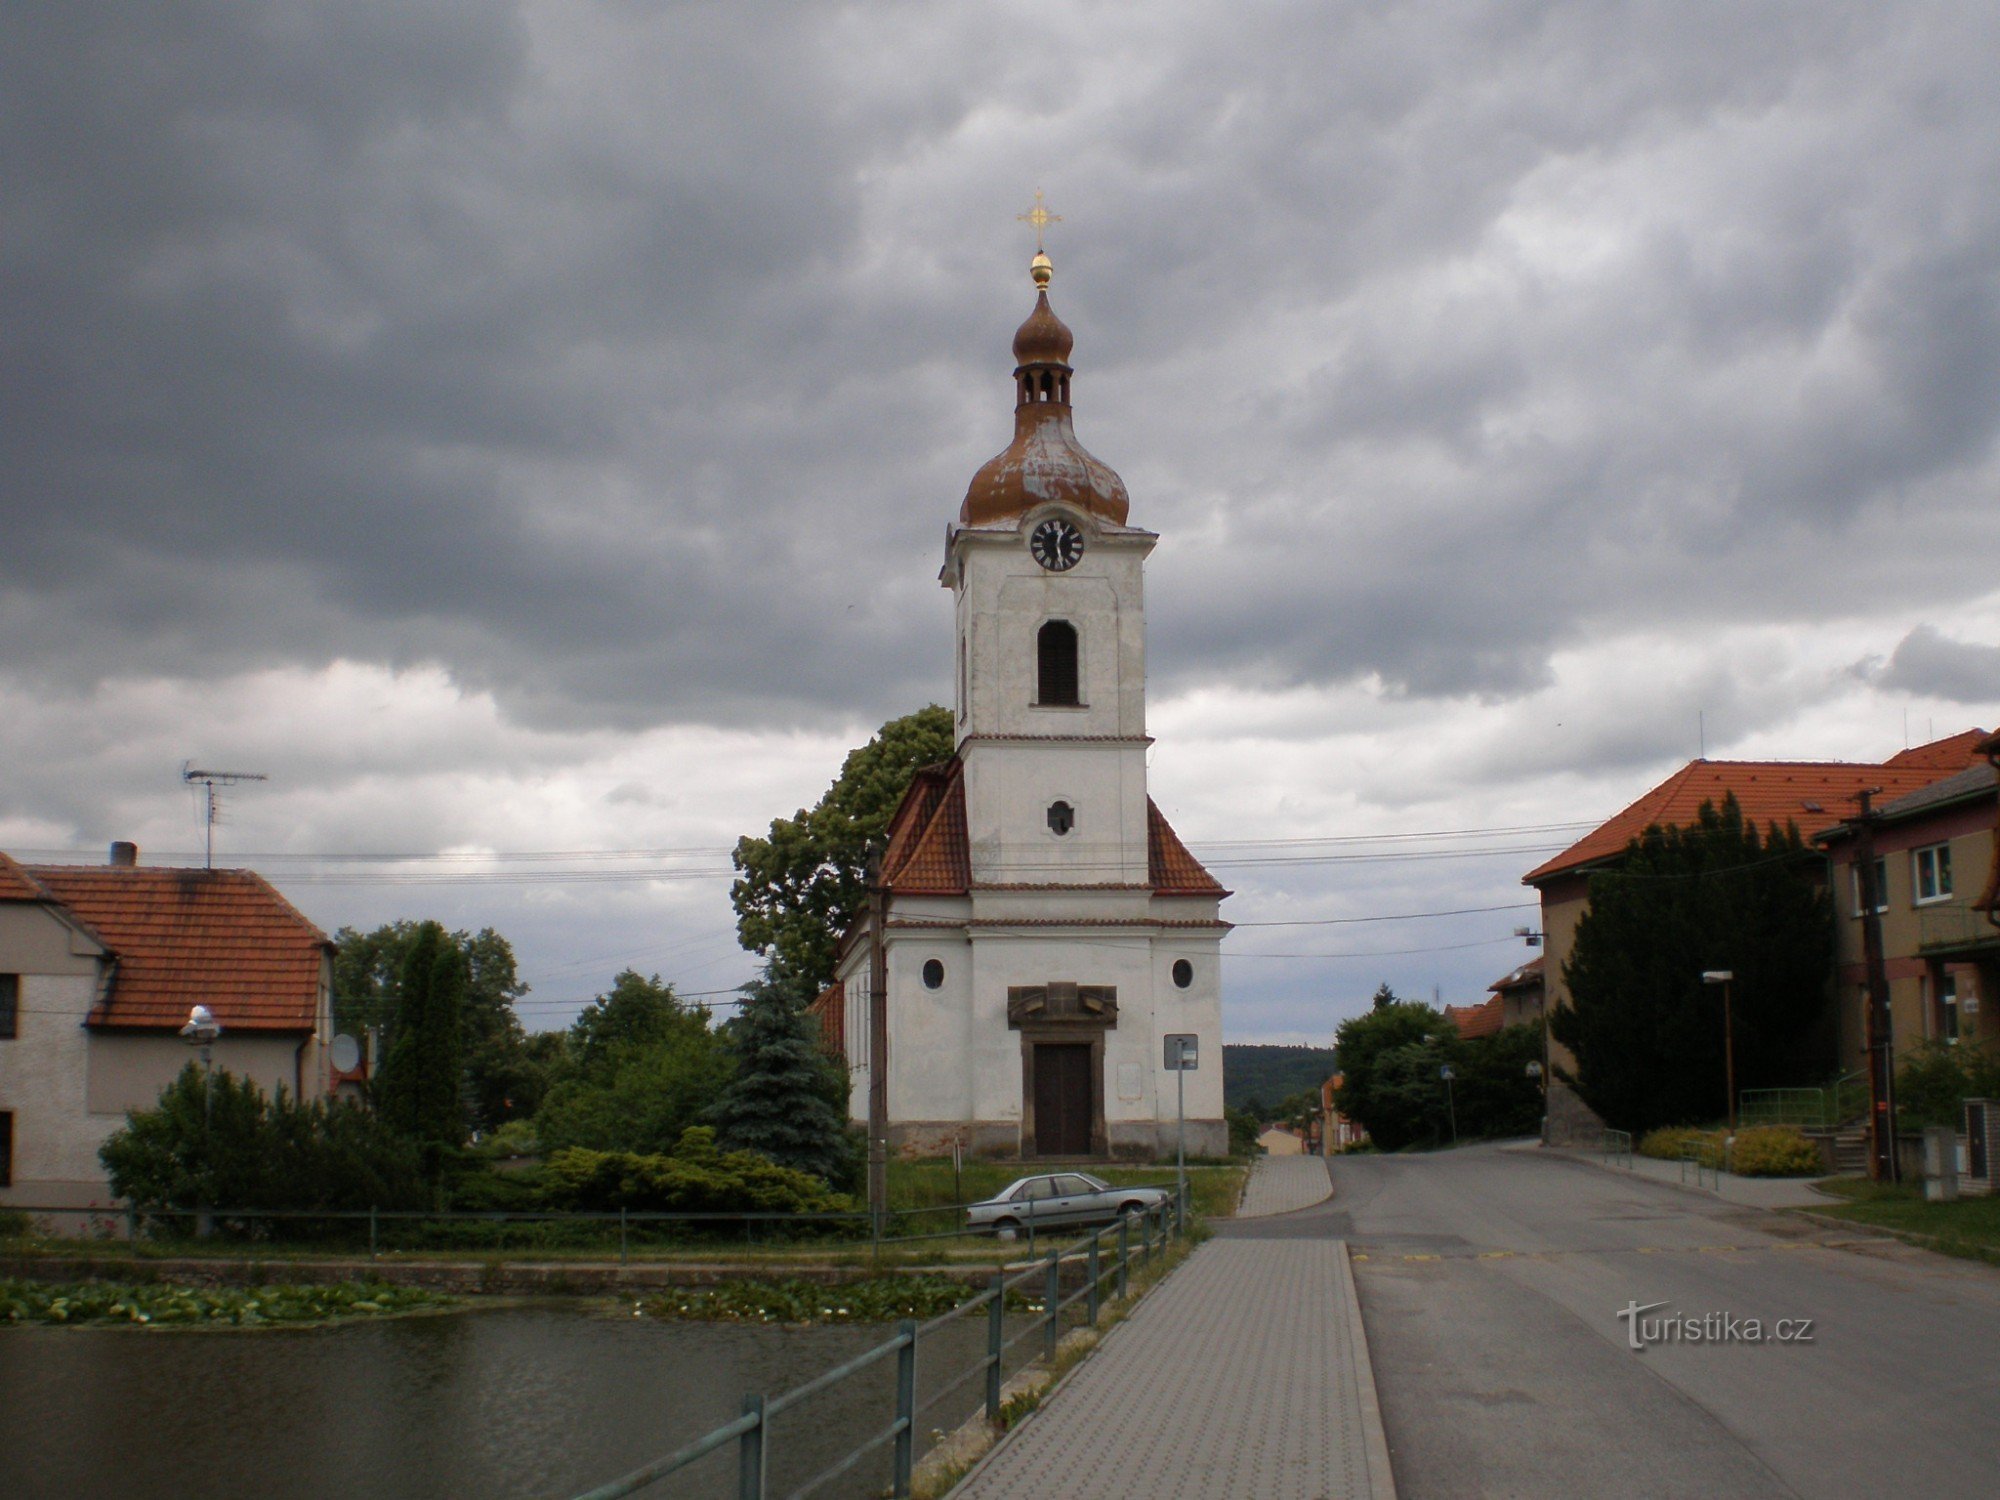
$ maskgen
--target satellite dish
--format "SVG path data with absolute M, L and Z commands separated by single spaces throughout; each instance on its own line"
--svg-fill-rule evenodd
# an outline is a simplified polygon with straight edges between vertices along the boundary
M 343 1033 L 335 1036 L 331 1045 L 331 1062 L 334 1070 L 343 1073 L 352 1073 L 361 1063 L 361 1049 L 356 1037 Z

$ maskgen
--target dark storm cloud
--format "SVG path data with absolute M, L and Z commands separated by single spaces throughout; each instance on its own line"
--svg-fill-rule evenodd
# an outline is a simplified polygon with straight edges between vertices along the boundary
M 1951 702 L 1988 706 L 2000 701 L 2000 647 L 1951 639 L 1927 624 L 1911 631 L 1898 645 L 1886 666 L 1872 677 L 1878 686 L 1916 695 L 1936 697 Z
M 1988 593 L 1994 550 L 1974 543 L 1928 565 L 1881 539 L 1885 515 L 1928 537 L 1984 514 L 2000 403 L 2000 146 L 1987 79 L 1995 22 L 1965 7 L 1592 5 L 1079 8 L 1032 31 L 956 8 L 480 6 L 404 3 L 16 7 L 0 25 L 0 125 L 10 200 L 0 248 L 0 439 L 0 619 L 13 672 L 69 682 L 333 659 L 440 663 L 534 721 L 765 720 L 890 711 L 946 690 L 948 612 L 933 583 L 939 540 L 971 470 L 1008 436 L 1007 334 L 1027 304 L 1010 216 L 1039 181 L 1060 212 L 1057 301 L 1078 333 L 1080 433 L 1133 483 L 1136 519 L 1160 529 L 1154 662 L 1169 686 L 1226 676 L 1272 686 L 1376 678 L 1392 693 L 1506 699 L 1547 682 L 1551 653 L 1610 630 L 1672 630 L 1681 620 L 1815 620 L 1836 588 Z

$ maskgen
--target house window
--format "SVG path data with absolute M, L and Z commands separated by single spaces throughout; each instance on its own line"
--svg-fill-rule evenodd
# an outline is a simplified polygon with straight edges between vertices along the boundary
M 18 1035 L 19 989 L 19 976 L 15 974 L 0 974 L 0 1040 L 15 1039 Z
M 932 958 L 925 961 L 921 971 L 922 982 L 926 988 L 933 990 L 939 989 L 944 983 L 945 971 L 943 963 L 938 958 Z
M 0 1111 L 0 1187 L 12 1186 L 13 1113 L 9 1111 Z
M 1889 909 L 1886 880 L 1886 857 L 1878 857 L 1874 860 L 1873 875 L 1875 905 L 1873 909 L 1877 914 L 1886 913 Z M 1857 862 L 1853 869 L 1854 897 L 1854 911 L 1858 917 L 1864 913 L 1862 882 L 1860 866 Z
M 1051 831 L 1059 837 L 1067 835 L 1075 827 L 1075 812 L 1072 806 L 1065 801 L 1060 800 L 1051 804 L 1047 813 L 1047 823 Z
M 1040 627 L 1037 639 L 1038 676 L 1037 704 L 1041 706 L 1079 706 L 1078 636 L 1075 627 L 1067 621 L 1051 620 Z
M 1912 850 L 1913 901 L 1918 905 L 1946 900 L 1953 894 L 1950 848 L 1947 843 Z
M 1937 1005 L 1939 1036 L 1947 1045 L 1956 1044 L 1960 1037 L 1960 1015 L 1956 974 L 1946 971 L 1940 976 L 1937 986 Z

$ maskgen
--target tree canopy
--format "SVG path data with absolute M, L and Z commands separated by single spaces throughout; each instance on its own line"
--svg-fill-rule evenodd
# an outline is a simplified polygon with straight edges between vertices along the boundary
M 1453 1118 L 1459 1140 L 1525 1135 L 1537 1130 L 1542 1110 L 1541 1086 L 1527 1073 L 1527 1063 L 1541 1060 L 1542 1046 L 1540 1024 L 1512 1026 L 1488 1037 L 1464 1039 L 1443 1013 L 1425 1004 L 1399 1000 L 1385 984 L 1378 990 L 1369 1011 L 1343 1022 L 1336 1034 L 1336 1051 L 1343 1079 L 1334 1101 L 1341 1112 L 1361 1124 L 1382 1149 L 1441 1144 L 1451 1138 Z M 1448 1065 L 1455 1074 L 1448 1094 L 1440 1070 Z
M 773 978 L 814 994 L 833 980 L 836 949 L 843 929 L 866 900 L 865 872 L 871 845 L 880 838 L 918 768 L 949 759 L 955 746 L 950 711 L 933 705 L 884 724 L 873 738 L 847 755 L 837 779 L 815 807 L 772 822 L 767 837 L 740 838 L 731 857 L 739 876 L 730 890 L 742 946 L 770 959 Z
M 847 1115 L 848 1076 L 820 1050 L 816 1026 L 805 1013 L 805 998 L 768 975 L 744 988 L 746 1003 L 727 1028 L 736 1071 L 712 1113 L 723 1149 L 755 1151 L 784 1166 L 807 1172 L 839 1187 L 846 1187 L 856 1160 Z
M 1827 1029 L 1833 917 L 1828 894 L 1804 877 L 1808 855 L 1795 826 L 1760 836 L 1731 795 L 1719 807 L 1704 802 L 1693 826 L 1648 827 L 1614 868 L 1595 874 L 1564 973 L 1571 1001 L 1553 1014 L 1552 1033 L 1576 1058 L 1574 1083 L 1585 1101 L 1608 1122 L 1631 1131 L 1718 1119 L 1726 1114 L 1723 988 L 1702 981 L 1704 971 L 1731 971 L 1737 1088 L 1810 1085 L 1832 1064 L 1832 1039 Z
M 559 1074 L 534 1122 L 544 1149 L 580 1148 L 647 1153 L 671 1151 L 685 1129 L 700 1124 L 732 1074 L 731 1059 L 704 1009 L 681 1000 L 656 974 L 648 979 L 628 969 L 617 976 L 610 991 L 597 997 L 570 1028 Z
M 375 1097 L 381 1118 L 393 1129 L 422 1144 L 434 1169 L 441 1151 L 462 1145 L 467 1133 L 462 1087 L 464 1044 L 463 1012 L 467 983 L 467 963 L 464 953 L 438 923 L 421 923 L 405 954 L 388 1052 L 375 1083 Z

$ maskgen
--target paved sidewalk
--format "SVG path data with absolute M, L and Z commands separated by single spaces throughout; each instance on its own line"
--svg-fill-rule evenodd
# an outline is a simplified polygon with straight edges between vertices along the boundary
M 1045 1407 L 1007 1437 L 953 1494 L 955 1500 L 1016 1500 L 1020 1496 L 1211 1500 L 1363 1500 L 1392 1500 L 1394 1488 L 1345 1245 L 1341 1240 L 1211 1240 L 1149 1296 L 1055 1392 Z
M 1324 1160 L 1317 1156 L 1267 1157 L 1256 1159 L 1250 1179 L 1235 1217 L 1244 1218 L 1291 1212 L 1320 1203 L 1332 1196 L 1331 1179 Z
M 1612 1171 L 1621 1172 L 1716 1197 L 1723 1201 L 1744 1206 L 1769 1209 L 1830 1206 L 1843 1201 L 1815 1189 L 1808 1178 L 1751 1178 L 1701 1171 L 1698 1180 L 1693 1166 L 1637 1155 L 1607 1159 L 1597 1152 L 1545 1147 L 1532 1143 L 1504 1146 L 1502 1150 L 1532 1151 L 1584 1161 Z

